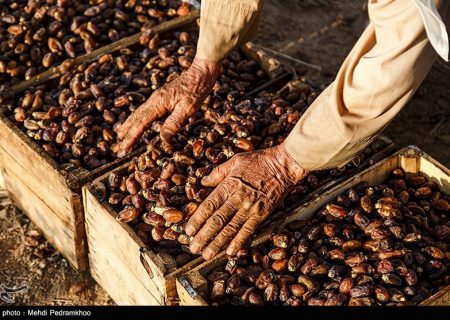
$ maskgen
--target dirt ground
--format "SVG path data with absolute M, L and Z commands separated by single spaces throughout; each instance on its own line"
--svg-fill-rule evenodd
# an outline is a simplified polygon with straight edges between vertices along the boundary
M 298 72 L 322 89 L 332 81 L 346 55 L 351 49 L 367 23 L 366 0 L 266 0 L 260 31 L 256 43 L 307 62 L 321 65 L 323 72 L 299 68 Z M 78 275 L 68 264 L 40 235 L 28 218 L 10 204 L 5 192 L 0 190 L 0 285 L 18 288 L 24 284 L 23 290 L 14 295 L 14 304 L 29 305 L 104 305 L 113 303 L 106 293 L 91 279 Z M 442 63 L 436 63 L 431 72 L 412 100 L 389 126 L 384 133 L 396 141 L 399 147 L 414 144 L 422 148 L 445 165 L 450 166 L 450 85 L 450 67 Z M 0 299 L 0 305 L 8 304 Z

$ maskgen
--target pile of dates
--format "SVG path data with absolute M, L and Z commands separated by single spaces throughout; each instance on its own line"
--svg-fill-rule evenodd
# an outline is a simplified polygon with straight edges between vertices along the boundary
M 56 84 L 48 83 L 26 91 L 17 100 L 6 103 L 3 111 L 16 123 L 53 158 L 60 164 L 70 163 L 77 167 L 95 169 L 115 159 L 118 151 L 118 141 L 116 130 L 136 108 L 140 106 L 156 89 L 173 80 L 189 67 L 195 55 L 197 33 L 177 32 L 172 35 L 161 39 L 157 36 L 153 37 L 143 50 L 139 45 L 132 49 L 125 48 L 116 53 L 103 55 L 97 61 L 87 64 L 83 64 L 59 78 Z M 224 61 L 221 73 L 212 93 L 206 103 L 216 106 L 220 105 L 218 101 L 231 101 L 243 95 L 246 91 L 254 88 L 267 79 L 257 62 L 246 59 L 237 51 Z M 162 123 L 157 122 L 143 135 L 141 143 L 136 144 L 136 148 L 143 143 L 148 143 Z M 193 118 L 203 116 L 201 111 Z M 240 78 L 243 74 L 247 81 Z
M 141 1 L 133 0 L 5 0 L 0 7 L 0 84 L 6 82 L 15 83 L 21 80 L 28 79 L 37 74 L 68 59 L 72 59 L 101 47 L 175 17 L 183 16 L 189 13 L 191 9 L 190 5 L 179 0 L 145 0 Z
M 316 213 L 311 220 L 296 220 L 272 234 L 271 238 L 260 246 L 241 251 L 234 257 L 230 257 L 226 265 L 215 269 L 207 275 L 209 290 L 208 301 L 212 304 L 314 306 L 339 306 L 343 305 L 358 306 L 385 305 L 389 306 L 418 304 L 450 283 L 450 254 L 449 250 L 450 232 L 450 196 L 440 192 L 436 183 L 419 174 L 407 174 L 399 167 L 392 171 L 390 178 L 383 184 L 372 186 L 363 182 L 348 190 Z

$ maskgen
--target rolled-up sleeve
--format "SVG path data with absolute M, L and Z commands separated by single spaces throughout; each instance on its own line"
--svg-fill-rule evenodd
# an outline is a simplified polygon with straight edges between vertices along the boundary
M 286 140 L 286 148 L 293 158 L 306 169 L 313 170 L 342 166 L 347 162 L 359 151 L 369 144 L 375 135 L 382 131 L 411 98 L 429 71 L 436 56 L 425 31 L 423 20 L 416 6 L 409 0 L 369 0 L 368 10 L 371 22 L 344 62 L 335 80 L 314 102 L 297 124 Z M 449 1 L 435 1 L 448 28 L 449 12 Z
M 201 5 L 200 34 L 197 49 L 197 58 L 213 61 L 218 61 L 222 59 L 236 47 L 251 39 L 256 34 L 260 18 L 263 2 L 263 0 L 203 0 Z

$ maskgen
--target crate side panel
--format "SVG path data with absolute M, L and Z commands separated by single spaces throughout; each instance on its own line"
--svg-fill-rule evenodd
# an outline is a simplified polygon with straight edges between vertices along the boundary
M 108 248 L 100 241 L 96 241 L 94 235 L 91 231 L 89 241 L 91 245 L 89 255 L 91 275 L 101 287 L 105 290 L 118 305 L 162 305 L 164 301 L 161 296 L 155 298 L 130 272 L 126 272 L 128 266 Z
M 85 220 L 89 251 L 91 260 L 98 251 L 95 247 L 101 245 L 108 248 L 117 255 L 126 266 L 123 272 L 132 274 L 149 292 L 153 292 L 155 296 L 161 295 L 165 295 L 165 268 L 156 256 L 148 251 L 145 254 L 145 259 L 148 263 L 153 273 L 153 279 L 147 272 L 143 266 L 140 259 L 140 249 L 142 245 L 137 237 L 131 235 L 128 229 L 114 219 L 110 212 L 96 198 L 88 188 L 84 186 L 83 191 L 83 199 L 85 210 Z

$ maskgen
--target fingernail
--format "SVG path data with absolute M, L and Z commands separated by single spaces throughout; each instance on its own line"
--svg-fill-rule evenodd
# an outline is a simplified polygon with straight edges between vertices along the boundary
M 185 230 L 185 231 L 188 236 L 192 236 L 194 232 L 194 228 L 192 226 L 188 226 Z
M 118 157 L 121 158 L 125 156 L 126 155 L 126 151 L 124 150 L 120 150 L 117 154 Z
M 199 252 L 200 248 L 200 246 L 196 243 L 192 243 L 190 246 L 190 251 L 195 254 Z
M 210 249 L 206 249 L 203 253 L 203 257 L 205 260 L 209 260 L 213 258 L 214 256 L 214 252 Z

